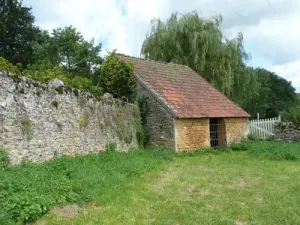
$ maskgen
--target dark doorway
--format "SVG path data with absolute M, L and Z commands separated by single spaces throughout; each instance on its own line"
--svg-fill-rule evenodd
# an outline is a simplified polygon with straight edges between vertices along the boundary
M 226 145 L 226 134 L 225 121 L 226 120 L 217 118 L 214 118 L 210 119 L 210 143 L 211 147 L 227 146 Z

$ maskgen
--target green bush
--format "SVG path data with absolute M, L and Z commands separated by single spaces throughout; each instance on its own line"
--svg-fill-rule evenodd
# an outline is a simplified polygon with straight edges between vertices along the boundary
M 101 98 L 103 94 L 103 91 L 101 87 L 93 85 L 91 80 L 85 77 L 79 76 L 75 76 L 65 71 L 62 67 L 58 66 L 53 66 L 55 67 L 50 68 L 46 65 L 42 64 L 34 65 L 29 65 L 27 69 L 23 71 L 24 76 L 28 77 L 30 79 L 42 82 L 43 83 L 47 83 L 51 80 L 56 78 L 62 80 L 66 86 L 72 87 L 82 91 L 89 92 L 97 98 Z M 7 71 L 13 74 L 17 77 L 21 74 L 20 69 L 12 64 L 4 58 L 0 57 L 0 71 Z
M 282 117 L 284 121 L 292 122 L 296 124 L 300 124 L 300 106 L 296 106 L 292 107 L 285 111 L 281 112 Z
M 116 53 L 114 51 L 108 55 L 101 68 L 100 82 L 104 92 L 108 92 L 112 94 L 117 97 L 121 97 L 125 96 L 127 97 L 135 91 L 136 82 L 135 77 L 133 71 L 133 65 L 130 63 L 122 61 Z
M 54 79 L 56 78 L 62 80 L 66 86 L 69 86 L 77 89 L 82 91 L 89 92 L 95 96 L 97 98 L 101 98 L 103 93 L 102 88 L 98 86 L 93 85 L 91 80 L 85 77 L 79 76 L 74 76 L 74 77 L 70 74 L 64 71 L 62 67 L 56 66 L 50 69 L 45 66 L 41 65 L 33 65 L 28 67 L 28 69 L 24 71 L 24 75 L 30 79 L 40 81 L 44 83 L 48 83 L 49 81 Z
M 8 155 L 6 151 L 0 148 L 0 170 L 6 169 L 8 167 L 9 163 L 9 159 Z
M 13 74 L 15 76 L 13 77 L 18 77 L 20 74 L 21 73 L 19 68 L 16 66 L 15 66 L 12 64 L 7 60 L 1 57 L 0 58 L 0 71 L 6 71 Z

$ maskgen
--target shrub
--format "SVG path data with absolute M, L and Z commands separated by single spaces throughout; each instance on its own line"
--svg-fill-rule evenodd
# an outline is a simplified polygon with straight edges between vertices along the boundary
M 65 82 L 67 82 L 68 78 L 67 76 L 61 67 L 57 66 L 54 67 L 50 69 L 42 65 L 31 65 L 24 71 L 24 75 L 29 78 L 33 80 L 36 80 L 44 83 L 48 83 L 49 81 L 54 79 L 57 78 Z
M 21 73 L 19 68 L 16 66 L 15 66 L 12 64 L 7 60 L 1 57 L 0 58 L 0 71 L 6 71 L 13 74 L 15 76 L 13 77 L 18 77 L 20 74 Z
M 43 83 L 47 83 L 51 80 L 56 78 L 62 80 L 66 86 L 74 87 L 79 90 L 89 92 L 97 98 L 102 98 L 103 91 L 101 87 L 93 85 L 91 80 L 85 77 L 81 76 L 75 76 L 65 71 L 61 66 L 55 66 L 51 68 L 44 64 L 35 64 L 33 65 L 29 65 L 27 69 L 23 71 L 24 76 L 28 77 L 29 79 L 39 81 Z M 0 57 L 0 71 L 7 71 L 13 74 L 16 79 L 21 73 L 20 69 L 12 64 L 4 58 Z M 57 90 L 60 91 L 62 90 Z
M 295 107 L 291 107 L 285 111 L 281 112 L 281 113 L 283 120 L 290 122 L 292 122 L 296 124 L 300 124 L 300 106 L 293 106 Z
M 1 148 L 0 149 L 0 171 L 2 168 L 2 170 L 7 168 L 9 164 L 9 158 L 7 152 Z
M 100 82 L 104 92 L 108 92 L 112 94 L 117 97 L 128 96 L 134 92 L 136 83 L 133 71 L 133 65 L 127 62 L 122 61 L 115 52 L 110 52 L 106 59 L 102 65 L 100 78 Z
M 50 69 L 45 66 L 41 65 L 33 65 L 28 67 L 28 69 L 24 71 L 24 75 L 29 78 L 33 80 L 37 80 L 46 83 L 56 78 L 62 80 L 66 86 L 69 86 L 77 89 L 82 91 L 89 92 L 95 96 L 97 98 L 103 97 L 102 96 L 103 92 L 101 87 L 93 85 L 91 80 L 85 77 L 79 76 L 74 76 L 74 77 L 70 74 L 64 71 L 62 67 L 56 66 Z

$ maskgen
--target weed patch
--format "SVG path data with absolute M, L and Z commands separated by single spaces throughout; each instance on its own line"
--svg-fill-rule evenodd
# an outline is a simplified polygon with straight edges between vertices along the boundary
M 257 157 L 260 157 L 273 160 L 295 160 L 300 161 L 300 143 L 292 143 L 276 141 L 253 141 L 248 145 L 249 149 L 249 153 Z
M 21 121 L 21 127 L 23 135 L 28 141 L 32 139 L 33 133 L 31 126 L 31 121 L 27 115 L 26 117 L 22 118 Z
M 0 170 L 0 224 L 8 224 L 18 222 L 33 221 L 48 211 L 55 206 L 68 203 L 84 204 L 96 197 L 103 195 L 123 183 L 143 173 L 152 169 L 166 160 L 172 160 L 175 153 L 163 151 L 164 152 L 140 150 L 124 153 L 119 153 L 114 151 L 114 146 L 111 144 L 109 151 L 93 155 L 78 157 L 66 157 L 58 158 L 50 162 L 42 164 L 27 164 L 14 167 L 10 167 L 5 170 Z
M 0 148 L 0 170 L 3 170 L 7 168 L 9 164 L 9 159 L 8 155 L 6 151 Z
M 58 109 L 59 105 L 59 102 L 56 100 L 55 100 L 51 102 L 51 105 L 57 109 Z
M 86 110 L 84 113 L 80 118 L 79 123 L 80 129 L 86 128 L 88 126 L 89 122 L 89 118 L 90 116 L 88 112 Z

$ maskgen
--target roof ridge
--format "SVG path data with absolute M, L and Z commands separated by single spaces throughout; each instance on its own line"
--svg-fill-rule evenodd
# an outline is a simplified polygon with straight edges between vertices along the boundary
M 121 53 L 117 53 L 117 55 L 129 58 L 140 60 L 145 61 L 149 61 L 157 63 L 166 64 L 173 64 L 173 65 L 185 67 L 190 68 L 189 66 L 185 65 L 172 62 L 168 62 L 160 61 L 149 59 L 142 58 L 128 55 Z

